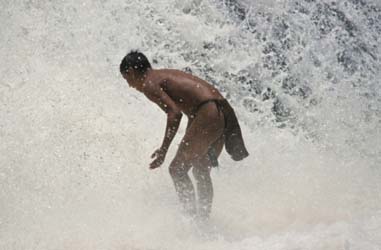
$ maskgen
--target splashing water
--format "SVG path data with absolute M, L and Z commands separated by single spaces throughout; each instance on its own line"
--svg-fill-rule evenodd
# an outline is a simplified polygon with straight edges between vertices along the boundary
M 381 76 L 380 56 L 381 8 L 379 1 L 351 0 L 338 1 L 290 0 L 257 1 L 237 0 L 89 1 L 18 1 L 1 1 L 0 55 L 2 59 L 0 91 L 0 249 L 246 249 L 379 250 L 381 245 L 381 146 L 381 90 L 378 80 Z M 251 156 L 242 162 L 232 162 L 224 152 L 220 159 L 221 168 L 213 172 L 215 199 L 212 217 L 207 229 L 200 229 L 182 217 L 177 199 L 166 167 L 153 171 L 148 170 L 149 156 L 162 140 L 165 124 L 165 115 L 141 95 L 128 88 L 118 71 L 119 62 L 128 51 L 138 47 L 150 58 L 156 68 L 168 67 L 191 71 L 217 86 L 236 108 Z M 173 157 L 180 134 L 171 148 L 166 163 Z M 184 121 L 178 133 L 184 134 Z

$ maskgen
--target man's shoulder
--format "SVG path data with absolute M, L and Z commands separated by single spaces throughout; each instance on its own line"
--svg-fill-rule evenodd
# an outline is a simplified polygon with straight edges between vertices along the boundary
M 195 78 L 190 74 L 176 69 L 155 69 L 146 80 L 147 84 L 151 85 L 152 87 L 159 86 L 164 86 L 169 83 L 173 83 L 181 81 L 183 81 L 186 79 L 191 79 Z
M 177 77 L 189 77 L 193 76 L 189 73 L 176 69 L 167 68 L 165 69 L 159 69 L 155 70 L 155 74 L 164 78 Z
M 155 69 L 155 70 L 151 72 L 145 80 L 142 90 L 144 94 L 150 94 L 155 93 L 162 90 L 163 86 L 166 86 L 162 83 L 164 83 L 171 79 L 170 74 L 165 72 L 166 69 Z

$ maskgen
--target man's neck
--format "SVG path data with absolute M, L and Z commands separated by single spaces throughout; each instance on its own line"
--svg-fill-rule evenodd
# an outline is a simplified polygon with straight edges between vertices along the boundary
M 142 92 L 143 89 L 147 78 L 148 76 L 152 71 L 152 69 L 148 69 L 144 74 L 137 76 L 133 84 L 133 87 L 137 89 L 138 91 Z
M 137 77 L 137 79 L 136 84 L 138 89 L 141 90 L 144 86 L 145 82 L 146 82 L 148 77 L 153 71 L 153 69 L 148 69 L 145 73 Z

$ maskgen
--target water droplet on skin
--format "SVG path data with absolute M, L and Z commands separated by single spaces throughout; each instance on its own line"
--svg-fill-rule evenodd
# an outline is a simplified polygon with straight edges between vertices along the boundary
M 181 98 L 180 97 L 179 102 L 183 102 L 183 99 Z
M 195 86 L 198 88 L 200 88 L 200 85 L 198 84 Z

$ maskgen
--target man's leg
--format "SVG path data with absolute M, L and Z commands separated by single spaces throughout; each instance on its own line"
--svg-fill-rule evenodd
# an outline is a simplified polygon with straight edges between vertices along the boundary
M 190 122 L 185 135 L 180 145 L 177 153 L 169 168 L 170 173 L 180 200 L 183 204 L 187 212 L 191 215 L 195 215 L 196 213 L 195 195 L 194 188 L 188 174 L 188 172 L 191 167 L 195 167 L 202 171 L 203 167 L 198 166 L 204 166 L 208 167 L 210 164 L 203 161 L 207 154 L 209 147 L 222 136 L 224 125 L 224 119 L 217 109 L 215 103 L 207 103 L 201 108 L 199 110 L 195 118 Z M 206 176 L 204 181 L 200 182 L 203 197 L 207 197 L 202 199 L 207 201 L 208 206 L 211 207 L 211 200 L 213 196 L 209 171 L 208 169 L 208 174 L 202 173 L 198 176 Z M 215 152 L 220 152 L 220 150 Z
M 213 187 L 211 178 L 210 173 L 211 168 L 209 162 L 205 161 L 200 161 L 199 165 L 192 168 L 192 171 L 196 182 L 197 188 L 198 204 L 197 202 L 198 208 L 198 215 L 201 219 L 205 219 L 209 217 L 211 210 L 213 198 Z
M 184 157 L 178 152 L 175 158 L 172 162 L 169 167 L 169 171 L 171 176 L 174 183 L 175 189 L 186 213 L 191 216 L 194 217 L 197 213 L 196 205 L 195 200 L 195 193 L 193 185 L 189 177 L 188 172 L 191 167 L 189 163 L 185 162 Z
M 198 204 L 198 214 L 201 219 L 208 219 L 211 212 L 213 197 L 213 186 L 210 174 L 211 170 L 211 162 L 207 154 L 202 159 L 198 161 L 198 164 L 193 166 L 192 171 L 194 177 L 196 181 L 197 188 Z M 223 138 L 218 139 L 212 146 L 216 153 L 216 157 L 220 156 L 223 146 Z

